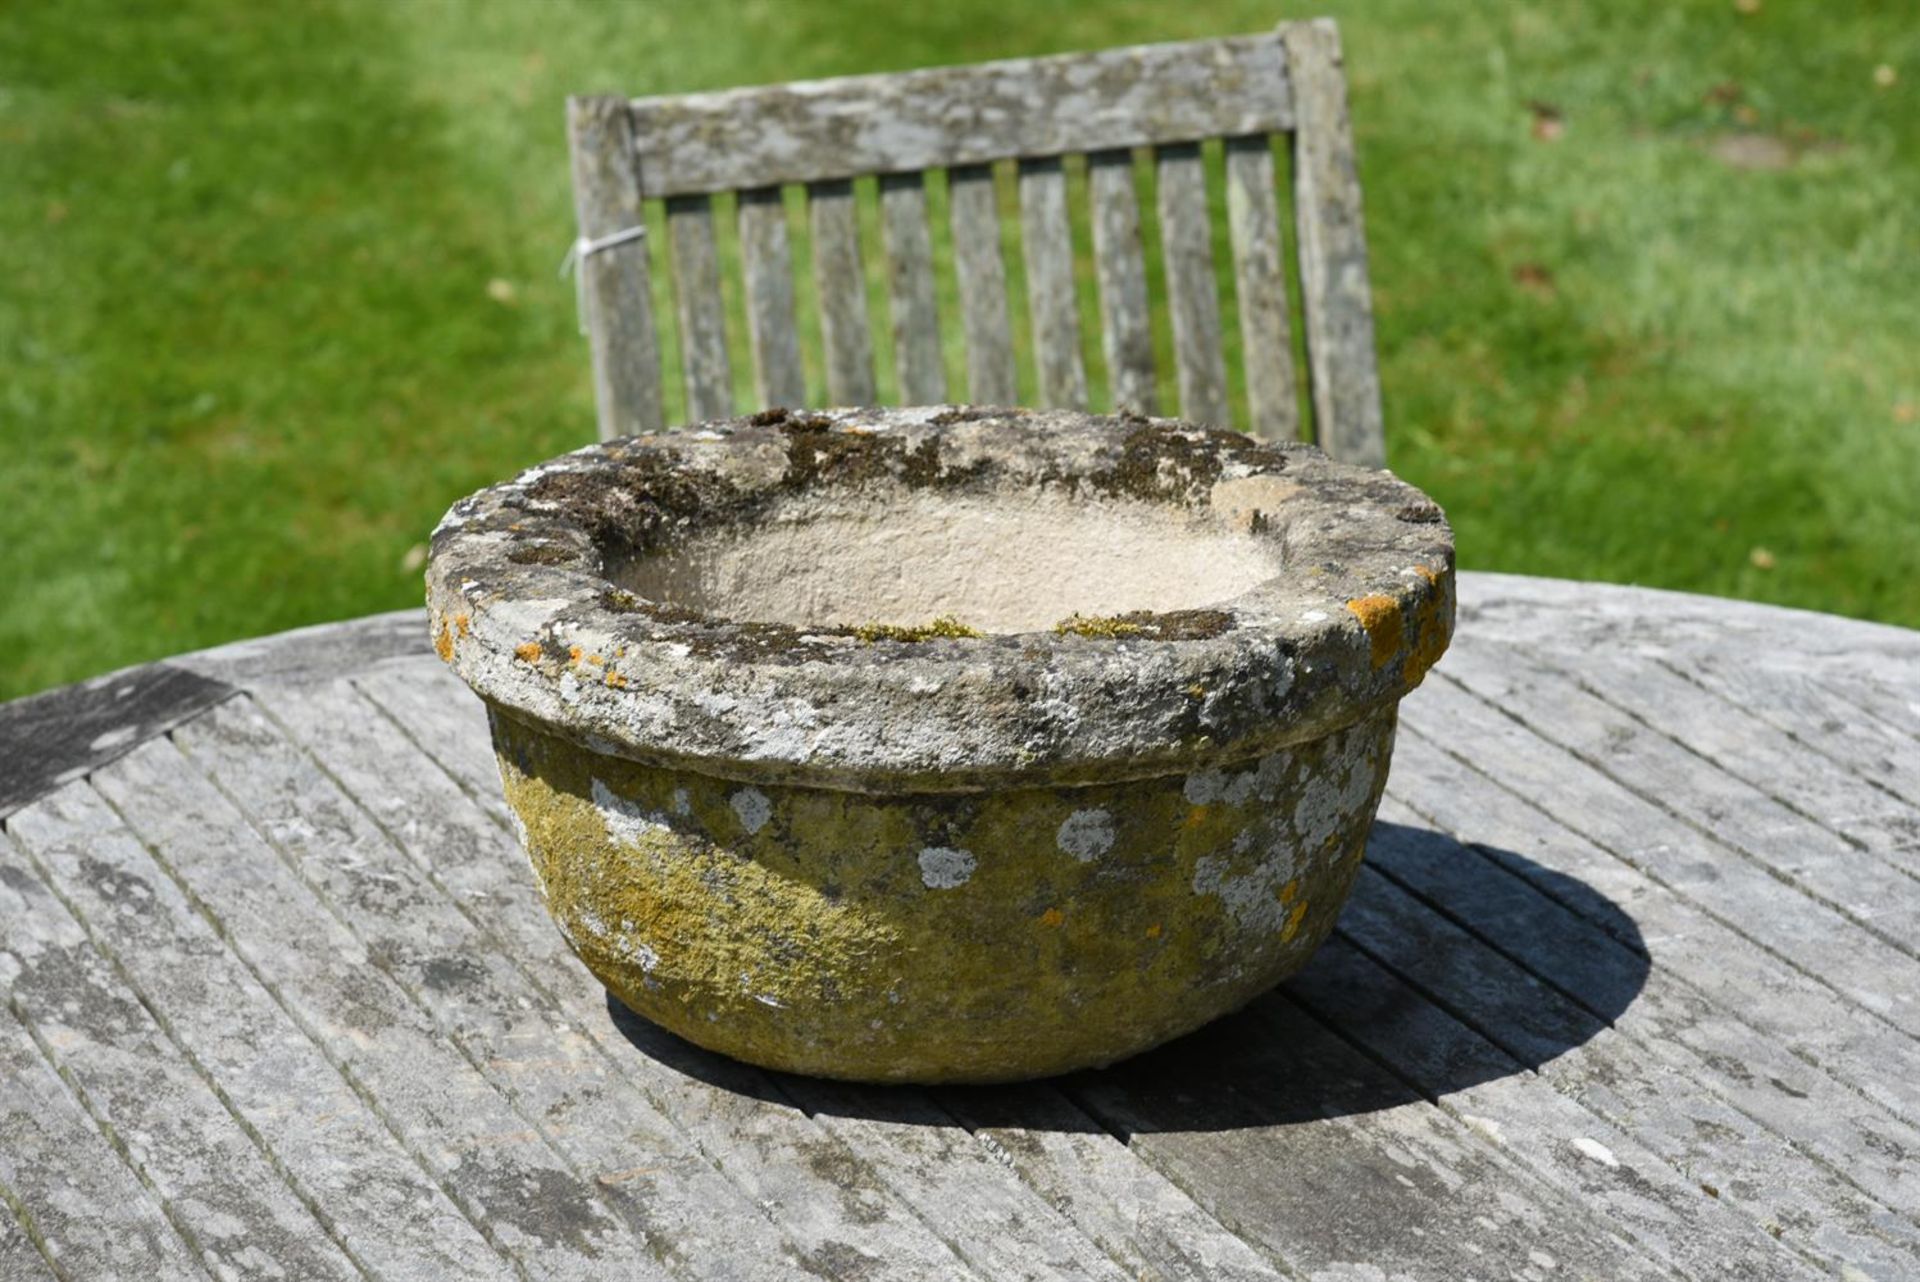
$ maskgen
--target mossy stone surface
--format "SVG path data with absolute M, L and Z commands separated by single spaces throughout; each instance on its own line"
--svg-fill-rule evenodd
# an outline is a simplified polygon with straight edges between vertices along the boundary
M 801 786 L 749 784 L 593 752 L 495 709 L 492 723 L 506 789 L 546 902 L 578 956 L 631 1009 L 699 1045 L 774 1069 L 864 1081 L 983 1082 L 1042 1076 L 1113 1061 L 1156 1045 L 1238 1007 L 1301 967 L 1330 929 L 1351 886 L 1388 767 L 1395 713 L 1391 707 L 1339 732 L 1228 767 L 1106 785 L 951 794 L 870 794 Z

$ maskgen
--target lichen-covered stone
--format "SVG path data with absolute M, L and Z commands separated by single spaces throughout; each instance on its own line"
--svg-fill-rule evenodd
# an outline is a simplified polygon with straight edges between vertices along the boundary
M 872 795 L 805 786 L 755 785 L 593 753 L 503 713 L 493 723 L 508 799 L 524 825 L 531 862 L 549 906 L 577 954 L 630 1008 L 705 1047 L 787 1071 L 876 1081 L 990 1081 L 1039 1076 L 1107 1062 L 1163 1042 L 1243 1004 L 1301 966 L 1331 927 L 1351 885 L 1388 766 L 1394 715 L 1390 708 L 1336 733 L 1229 768 L 1102 785 L 979 792 Z
M 948 409 L 761 416 L 582 449 L 458 504 L 436 533 L 428 581 L 437 650 L 489 702 L 507 793 L 549 906 L 581 958 L 625 1003 L 694 1042 L 774 1068 L 869 1080 L 1001 1081 L 1107 1062 L 1171 1038 L 1241 1004 L 1304 964 L 1345 900 L 1385 778 L 1396 704 L 1447 646 L 1453 615 L 1452 535 L 1427 499 L 1389 474 L 1330 462 L 1308 446 L 1265 446 L 1227 432 L 1138 417 Z

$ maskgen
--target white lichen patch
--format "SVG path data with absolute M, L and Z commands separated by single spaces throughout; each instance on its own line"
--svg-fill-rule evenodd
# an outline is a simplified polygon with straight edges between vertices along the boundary
M 1186 800 L 1192 805 L 1210 805 L 1218 802 L 1237 807 L 1244 807 L 1254 800 L 1271 801 L 1283 782 L 1292 763 L 1291 757 L 1285 752 L 1277 752 L 1261 758 L 1250 768 L 1232 772 L 1218 768 L 1203 770 L 1187 776 L 1183 789 Z
M 1113 846 L 1115 838 L 1112 816 L 1104 808 L 1074 810 L 1061 824 L 1057 834 L 1057 843 L 1060 850 L 1081 862 L 1089 862 L 1108 852 Z
M 1304 851 L 1317 851 L 1331 840 L 1366 802 L 1375 781 L 1368 736 L 1348 731 L 1336 737 L 1320 767 L 1306 780 L 1291 820 Z
M 1190 804 L 1198 806 L 1208 805 L 1219 799 L 1225 790 L 1226 780 L 1224 773 L 1217 769 L 1207 769 L 1187 775 L 1183 789 L 1183 795 Z
M 664 833 L 669 829 L 664 818 L 615 793 L 600 779 L 594 778 L 591 785 L 592 799 L 605 827 L 609 841 L 619 845 L 635 845 L 651 835 Z
M 951 889 L 965 884 L 971 877 L 977 866 L 976 856 L 966 850 L 944 847 L 925 847 L 920 852 L 918 858 L 922 879 L 926 886 L 933 889 Z
M 772 804 L 765 794 L 753 787 L 745 787 L 734 792 L 730 799 L 730 805 L 748 835 L 757 835 L 771 818 Z
M 1192 888 L 1195 894 L 1217 896 L 1234 920 L 1249 931 L 1277 934 L 1286 928 L 1294 903 L 1285 890 L 1298 873 L 1287 849 L 1275 847 L 1250 867 L 1235 868 L 1236 860 L 1224 855 L 1204 856 L 1196 861 Z

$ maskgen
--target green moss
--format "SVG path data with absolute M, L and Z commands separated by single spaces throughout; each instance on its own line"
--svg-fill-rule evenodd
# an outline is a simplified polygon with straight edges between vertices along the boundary
M 1055 624 L 1053 631 L 1060 635 L 1076 635 L 1090 637 L 1114 638 L 1140 635 L 1145 630 L 1141 624 L 1124 616 L 1083 616 L 1076 613 Z
M 874 622 L 860 625 L 854 629 L 854 634 L 864 645 L 880 641 L 917 642 L 935 639 L 978 638 L 982 633 L 951 616 L 940 616 L 923 625 L 903 626 Z
M 1168 612 L 1137 611 L 1113 616 L 1083 616 L 1077 613 L 1055 624 L 1053 630 L 1056 635 L 1109 639 L 1136 637 L 1152 641 L 1195 640 L 1217 636 L 1234 627 L 1232 614 L 1211 608 Z

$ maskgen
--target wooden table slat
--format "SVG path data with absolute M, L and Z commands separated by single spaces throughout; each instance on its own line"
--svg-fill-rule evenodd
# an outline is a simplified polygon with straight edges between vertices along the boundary
M 1437 674 L 1417 696 L 1432 721 L 1409 717 L 1415 727 L 1426 724 L 1496 772 L 1501 784 L 1539 803 L 1548 813 L 1573 818 L 1580 833 L 1696 903 L 1732 929 L 1847 995 L 1857 1011 L 1911 1034 L 1920 1024 L 1920 968 L 1877 936 L 1826 905 L 1788 887 L 1768 870 L 1724 847 L 1698 829 L 1679 822 L 1644 797 L 1600 773 L 1447 677 Z
M 1109 1133 L 1051 1082 L 989 1090 L 957 1088 L 936 1091 L 936 1100 L 994 1154 L 1108 1252 L 1132 1276 L 1212 1282 L 1245 1282 L 1282 1276 L 1243 1238 L 1229 1231 L 1176 1184 Z
M 1600 1037 L 1606 1025 L 1562 995 L 1530 982 L 1530 974 L 1454 923 L 1404 909 L 1407 893 L 1378 876 L 1356 896 L 1341 927 L 1370 957 L 1513 1057 L 1515 1067 L 1530 1067 L 1588 1113 L 1587 1134 L 1638 1174 L 1633 1198 L 1611 1218 L 1632 1224 L 1634 1212 L 1657 1200 L 1672 1214 L 1668 1252 L 1696 1273 L 1712 1261 L 1743 1260 L 1741 1276 L 1805 1274 L 1811 1262 L 1786 1271 L 1771 1255 L 1781 1244 L 1767 1236 L 1766 1225 L 1819 1224 L 1822 1256 L 1881 1274 L 1920 1269 L 1920 1227 L 1901 1220 L 1898 1208 L 1913 1204 L 1916 1188 L 1909 1172 L 1895 1172 L 1878 1199 L 1847 1176 L 1856 1167 L 1885 1161 L 1856 1136 L 1834 1136 L 1815 1110 L 1776 1108 L 1801 1083 L 1803 1097 L 1827 1087 L 1826 1107 L 1840 1102 L 1838 1086 L 1797 1060 L 1767 1081 L 1766 1052 L 1757 1053 L 1744 1079 L 1684 1048 L 1632 1034 Z M 1514 1151 L 1543 1150 L 1536 1167 L 1551 1178 L 1554 1160 L 1583 1156 L 1567 1149 L 1565 1126 L 1578 1125 L 1580 1109 L 1561 1106 L 1546 1092 L 1522 1088 L 1509 1071 L 1453 1094 L 1460 1108 L 1497 1120 Z M 1324 1018 L 1351 1021 L 1358 1039 L 1393 1024 L 1367 1018 L 1366 994 L 1389 988 L 1368 974 L 1352 990 L 1320 1005 Z M 1445 1033 L 1401 1041 L 1431 1065 L 1419 1081 L 1433 1094 L 1447 1094 L 1452 1072 Z M 1510 1031 L 1550 1017 L 1549 1032 L 1573 1032 L 1561 1054 L 1550 1043 L 1513 1045 Z M 1636 1229 L 1636 1241 L 1654 1242 L 1665 1223 Z M 1797 1236 L 1785 1245 L 1805 1250 Z
M 1666 661 L 1663 666 L 1751 713 L 1776 731 L 1779 742 L 1801 745 L 1842 768 L 1841 777 L 1857 779 L 1910 807 L 1920 808 L 1920 741 L 1869 709 L 1872 704 L 1897 715 L 1902 699 L 1883 688 L 1877 700 L 1867 693 L 1851 690 L 1844 680 L 1769 667 L 1741 668 L 1712 660 L 1690 663 L 1683 670 Z
M 1814 1159 L 1805 1181 L 1834 1203 L 1829 1220 L 1856 1204 L 1855 1190 L 1877 1200 L 1885 1212 L 1920 1205 L 1920 1131 L 1764 1033 L 1717 1006 L 1667 968 L 1644 972 L 1645 985 L 1626 1003 L 1600 1000 L 1587 1007 L 1621 1036 L 1588 1041 L 1540 1071 L 1582 1099 L 1591 1080 L 1605 1079 L 1595 1107 L 1618 1104 L 1643 1120 L 1660 1111 L 1734 1108 L 1741 1116 L 1689 1121 L 1674 1118 L 1656 1130 L 1663 1147 L 1726 1143 L 1728 1161 L 1755 1147 L 1768 1153 L 1772 1169 L 1757 1170 L 1747 1186 L 1774 1197 L 1780 1169 L 1803 1166 L 1794 1153 Z M 1503 902 L 1489 902 L 1484 878 L 1461 881 L 1448 871 L 1482 857 L 1457 845 L 1452 859 L 1398 857 L 1391 838 L 1373 843 L 1374 867 L 1439 907 L 1449 919 L 1484 940 L 1498 941 L 1503 956 L 1550 981 L 1590 950 L 1629 956 L 1621 945 L 1514 876 L 1515 893 Z M 1676 1099 L 1667 1090 L 1675 1076 L 1704 1088 Z M 1560 989 L 1577 1002 L 1587 986 L 1578 972 Z M 1382 812 L 1410 817 L 1414 813 L 1390 798 Z M 1697 1169 L 1711 1157 L 1702 1152 L 1682 1164 L 1683 1171 Z M 1894 1234 L 1912 1250 L 1914 1225 Z
M 22 1024 L 10 1014 L 0 1013 L 0 1186 L 7 1201 L 23 1210 L 52 1249 L 61 1270 L 71 1276 L 140 1278 L 166 1282 L 207 1279 L 196 1251 L 169 1220 L 159 1202 L 115 1153 L 107 1137 L 83 1109 Z
M 556 1278 L 598 1277 L 628 1249 L 636 1270 L 651 1272 L 605 1195 L 555 1151 L 548 1128 L 515 1108 L 374 959 L 369 948 L 302 883 L 250 822 L 171 741 L 157 739 L 95 776 L 94 784 L 152 851 L 156 861 L 184 886 L 250 972 L 282 1002 L 303 1030 L 338 1063 L 373 1110 L 417 1155 L 473 1223 L 521 1273 Z
M 1849 768 L 1833 770 L 1831 758 L 1775 729 L 1749 709 L 1663 665 L 1615 661 L 1590 662 L 1590 679 L 1582 683 L 1587 692 L 1651 730 L 1656 729 L 1772 801 L 1913 878 L 1920 878 L 1920 807 L 1893 788 Z M 1767 701 L 1782 675 L 1760 670 L 1757 695 Z M 1915 751 L 1914 769 L 1920 774 L 1920 750 Z
M 1231 1227 L 1257 1241 L 1304 1276 L 1338 1275 L 1354 1261 L 1365 1261 L 1380 1277 L 1474 1277 L 1487 1260 L 1526 1260 L 1533 1253 L 1620 1280 L 1676 1276 L 1603 1223 L 1588 1204 L 1575 1201 L 1514 1162 L 1494 1139 L 1427 1101 L 1418 1091 L 1284 997 L 1269 996 L 1227 1024 L 1198 1035 L 1211 1053 L 1189 1062 L 1205 1064 L 1204 1075 L 1159 1072 L 1152 1057 L 1085 1082 L 1075 1093 Z
M 220 939 L 219 935 L 92 788 L 79 784 L 8 818 L 8 827 L 88 927 L 97 945 L 114 957 L 139 999 L 204 1067 L 245 1118 L 339 1228 L 342 1238 L 380 1277 L 422 1282 L 443 1277 L 510 1278 L 515 1275 L 368 1107 L 363 1098 Z
M 1343 938 L 1328 942 L 1323 956 L 1287 990 L 1296 1001 L 1405 1076 L 1417 1088 L 1443 1098 L 1447 1109 L 1572 1205 L 1591 1211 L 1666 1269 L 1683 1276 L 1709 1278 L 1730 1275 L 1746 1278 L 1809 1279 L 1822 1275 L 1769 1236 L 1761 1224 L 1706 1195 L 1696 1183 L 1665 1165 L 1633 1128 L 1624 1128 L 1526 1075 L 1527 1062 L 1508 1055 L 1444 1007 L 1423 998 L 1404 976 Z M 1603 1259 L 1586 1267 L 1600 1275 L 1608 1267 Z
M 1658 996 L 1657 980 L 1669 981 L 1701 995 L 1653 1019 L 1653 1034 L 1684 1042 L 1709 1057 L 1738 1050 L 1734 1062 L 1744 1061 L 1761 1042 L 1774 1042 L 1876 1105 L 1854 1108 L 1871 1128 L 1889 1113 L 1910 1123 L 1920 1106 L 1920 1084 L 1904 1068 L 1915 1051 L 1913 1039 L 1842 1000 L 1838 992 L 1776 954 L 1766 951 L 1671 888 L 1559 823 L 1529 800 L 1490 787 L 1462 763 L 1404 726 L 1388 796 L 1423 821 L 1463 841 L 1480 842 L 1479 850 L 1576 916 L 1604 929 L 1619 916 L 1608 904 L 1630 912 L 1654 965 L 1647 986 Z
M 60 1282 L 40 1247 L 29 1233 L 7 1190 L 0 1188 L 0 1277 L 12 1282 Z
M 1515 665 L 1499 653 L 1468 650 L 1446 676 L 1519 719 L 1541 737 L 1565 749 L 1651 804 L 1677 824 L 1694 828 L 1844 916 L 1914 962 L 1920 958 L 1920 883 L 1875 856 L 1864 857 L 1843 839 L 1663 734 L 1650 730 L 1597 697 L 1534 666 Z M 1674 802 L 1675 787 L 1685 785 L 1685 807 Z
M 0 839 L 0 920 L 7 922 L 0 954 L 0 984 L 15 1017 L 30 1026 L 43 1052 L 82 1097 L 101 1130 L 129 1145 L 123 1156 L 211 1265 L 237 1275 L 268 1273 L 320 1281 L 359 1277 L 363 1269 L 313 1213 L 306 1193 L 289 1183 L 251 1133 L 138 1000 L 127 993 L 121 978 L 10 840 Z

